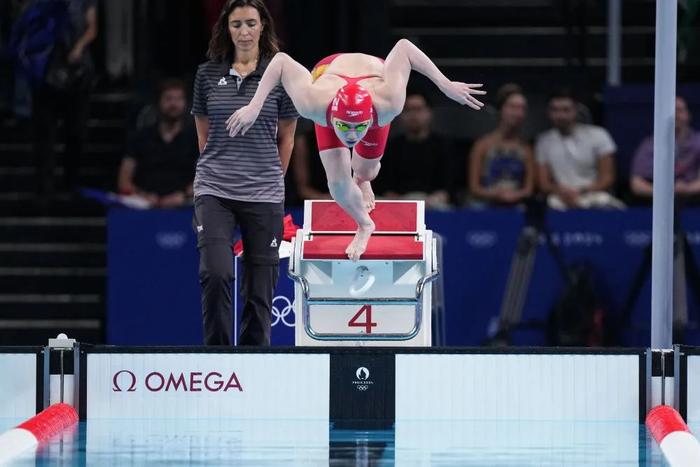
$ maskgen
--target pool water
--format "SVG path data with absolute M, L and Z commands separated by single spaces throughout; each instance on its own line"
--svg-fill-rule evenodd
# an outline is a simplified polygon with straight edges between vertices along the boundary
M 100 419 L 82 423 L 33 452 L 26 453 L 13 464 L 18 466 L 166 465 L 191 466 L 219 465 L 256 466 L 276 465 L 323 466 L 327 465 L 374 466 L 404 465 L 437 466 L 647 466 L 664 465 L 661 454 L 643 426 L 633 422 L 451 421 L 399 421 L 392 430 L 336 429 L 326 421 L 201 419 L 193 420 L 155 419 L 116 420 Z M 0 420 L 0 432 L 16 425 L 17 421 Z

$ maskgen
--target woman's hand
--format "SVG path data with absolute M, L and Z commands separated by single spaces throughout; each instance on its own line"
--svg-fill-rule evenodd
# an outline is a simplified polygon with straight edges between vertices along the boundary
M 581 193 L 577 189 L 571 188 L 564 186 L 559 186 L 555 192 L 568 208 L 575 208 L 579 206 L 580 197 Z
M 68 55 L 68 61 L 70 64 L 74 64 L 78 63 L 81 59 L 83 54 L 83 49 L 78 43 L 76 46 L 72 48 Z
M 227 128 L 230 137 L 234 137 L 238 134 L 244 135 L 252 126 L 256 120 L 261 110 L 262 109 L 252 104 L 245 105 L 232 114 L 227 120 Z
M 141 191 L 136 191 L 135 195 L 139 197 L 148 204 L 148 208 L 153 208 L 158 206 L 160 199 L 158 195 L 154 193 L 145 192 Z
M 484 104 L 473 96 L 486 94 L 486 91 L 477 89 L 483 86 L 482 84 L 469 84 L 453 81 L 447 81 L 444 85 L 440 86 L 440 89 L 446 96 L 460 104 L 465 105 L 479 111 Z

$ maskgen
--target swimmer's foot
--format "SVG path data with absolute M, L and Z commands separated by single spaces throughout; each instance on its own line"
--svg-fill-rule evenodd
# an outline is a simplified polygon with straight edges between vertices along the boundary
M 369 240 L 375 229 L 374 223 L 366 225 L 360 226 L 359 225 L 355 236 L 347 248 L 346 251 L 348 258 L 354 262 L 359 260 L 361 255 L 365 252 Z
M 369 181 L 358 182 L 360 181 L 355 180 L 362 193 L 363 201 L 365 206 L 369 213 L 375 209 L 375 196 Z

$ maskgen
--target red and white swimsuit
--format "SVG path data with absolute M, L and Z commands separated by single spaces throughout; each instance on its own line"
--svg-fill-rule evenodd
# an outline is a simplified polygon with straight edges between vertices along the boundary
M 372 111 L 373 122 L 366 134 L 355 146 L 355 152 L 360 156 L 367 159 L 373 159 L 383 156 L 388 138 L 390 128 L 390 124 L 380 127 L 378 124 L 378 119 L 376 111 L 373 106 Z M 330 112 L 331 104 L 329 103 L 327 114 L 327 126 L 322 126 L 318 124 L 314 124 L 319 151 L 338 148 L 347 147 L 337 137 L 330 121 Z M 316 64 L 311 73 L 314 81 L 319 77 L 324 74 L 325 70 L 332 61 L 342 54 L 339 53 L 326 57 Z M 342 78 L 349 84 L 354 84 L 361 80 L 368 78 L 375 77 L 374 75 L 355 77 L 351 77 L 340 75 L 335 75 Z

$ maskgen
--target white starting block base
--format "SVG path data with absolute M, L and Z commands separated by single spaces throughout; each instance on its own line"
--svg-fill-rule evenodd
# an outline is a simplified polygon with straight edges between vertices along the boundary
M 431 281 L 437 276 L 438 270 L 432 232 L 425 229 L 423 201 L 380 201 L 371 215 L 378 227 L 360 261 L 352 262 L 345 257 L 344 250 L 354 234 L 355 224 L 333 201 L 306 201 L 304 227 L 297 232 L 289 265 L 289 274 L 295 281 L 295 310 L 297 318 L 295 333 L 295 345 L 303 346 L 431 346 Z

